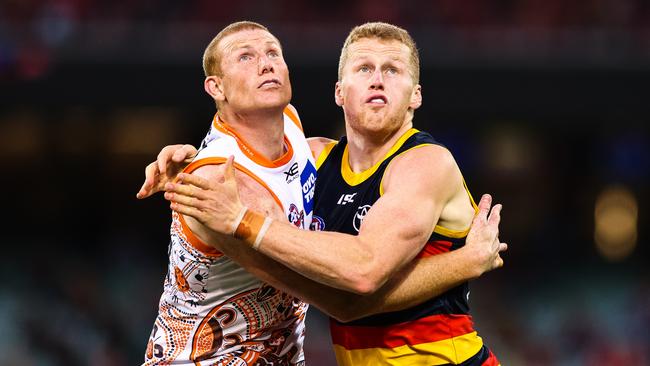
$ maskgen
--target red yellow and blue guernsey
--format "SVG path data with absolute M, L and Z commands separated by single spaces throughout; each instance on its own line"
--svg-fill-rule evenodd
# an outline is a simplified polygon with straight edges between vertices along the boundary
M 484 365 L 490 366 L 499 364 L 496 358 L 484 344 L 474 328 L 468 305 L 469 288 L 467 282 L 414 307 L 399 311 L 375 315 L 347 323 L 330 320 L 331 334 L 337 361 L 340 366 L 365 365 L 461 365 L 467 366 Z M 381 183 L 385 170 L 393 159 L 408 150 L 438 143 L 427 133 L 412 129 L 402 136 L 381 161 L 362 173 L 353 173 L 348 164 L 347 137 L 329 145 L 317 160 L 318 176 L 316 184 L 314 216 L 312 220 L 312 229 L 341 232 L 356 235 L 367 212 L 383 193 Z M 467 231 L 459 232 L 436 226 L 427 243 L 415 259 L 455 250 L 464 244 Z M 476 205 L 468 191 L 468 199 L 476 209 Z

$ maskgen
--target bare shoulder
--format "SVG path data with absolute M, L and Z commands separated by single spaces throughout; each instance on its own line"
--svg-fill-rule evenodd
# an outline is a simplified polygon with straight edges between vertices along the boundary
M 322 153 L 327 146 L 331 144 L 336 142 L 336 140 L 331 139 L 323 137 L 311 137 L 306 139 L 307 140 L 313 155 L 316 159 Z
M 405 184 L 414 189 L 420 187 L 425 190 L 440 192 L 445 196 L 450 195 L 455 191 L 458 186 L 462 186 L 462 176 L 457 164 L 453 156 L 449 150 L 439 145 L 425 145 L 405 151 L 393 159 L 387 168 L 382 183 L 382 188 L 386 192 L 393 188 L 401 189 Z
M 235 175 L 242 203 L 248 207 L 256 211 L 267 215 L 274 218 L 284 217 L 282 209 L 267 187 L 251 176 L 237 169 Z M 191 173 L 211 181 L 223 182 L 224 172 L 224 164 L 211 164 L 201 166 Z

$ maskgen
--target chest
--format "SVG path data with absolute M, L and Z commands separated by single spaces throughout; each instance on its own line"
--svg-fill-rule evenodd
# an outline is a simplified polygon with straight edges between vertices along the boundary
M 359 231 L 365 217 L 372 206 L 380 197 L 380 189 L 383 170 L 377 172 L 361 183 L 356 185 L 350 185 L 344 180 L 339 171 L 326 168 L 319 170 L 319 177 L 316 183 L 315 215 L 311 229 L 341 232 L 356 235 Z

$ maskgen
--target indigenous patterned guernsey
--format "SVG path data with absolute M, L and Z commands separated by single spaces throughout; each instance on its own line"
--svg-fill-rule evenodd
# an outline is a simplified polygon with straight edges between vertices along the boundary
M 348 323 L 341 323 L 333 319 L 329 321 L 337 361 L 340 366 L 357 365 L 487 365 L 497 365 L 498 361 L 484 345 L 474 328 L 467 301 L 469 293 L 468 284 L 465 283 L 419 305 L 405 310 L 371 316 Z M 318 177 L 316 188 L 316 209 L 312 223 L 312 229 L 334 231 L 356 235 L 367 212 L 383 193 L 382 180 L 385 170 L 395 157 L 411 149 L 438 143 L 428 134 L 412 128 L 402 136 L 380 162 L 362 173 L 353 173 L 348 163 L 347 139 L 343 137 L 339 142 L 328 145 L 317 161 Z M 417 258 L 438 254 L 456 249 L 463 245 L 468 231 L 458 232 L 436 225 L 427 243 Z M 468 199 L 476 210 L 476 205 L 468 191 Z
M 262 282 L 230 259 L 197 238 L 187 227 L 182 216 L 172 212 L 171 239 L 169 250 L 169 266 L 159 307 L 159 312 L 148 343 L 145 358 L 145 365 L 221 365 L 236 366 L 259 365 L 304 365 L 303 344 L 307 304 Z M 236 168 L 254 178 L 268 190 L 291 222 L 300 228 L 308 228 L 311 222 L 316 172 L 311 152 L 294 109 L 289 107 L 285 109 L 284 126 L 286 154 L 273 162 L 265 159 L 216 116 L 196 158 L 184 171 L 191 172 L 201 166 L 223 163 L 230 155 L 234 155 Z

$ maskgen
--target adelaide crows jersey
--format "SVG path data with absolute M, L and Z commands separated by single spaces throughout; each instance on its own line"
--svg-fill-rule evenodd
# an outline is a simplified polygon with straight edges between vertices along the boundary
M 465 283 L 421 304 L 405 310 L 375 315 L 347 323 L 330 320 L 331 333 L 338 365 L 459 365 L 498 365 L 496 359 L 484 345 L 474 328 L 467 301 L 469 293 L 468 284 Z M 317 230 L 335 231 L 354 235 L 358 234 L 365 216 L 372 206 L 383 195 L 382 180 L 386 169 L 394 158 L 412 149 L 438 143 L 427 133 L 412 129 L 402 135 L 382 160 L 369 169 L 361 173 L 353 173 L 348 163 L 348 152 L 346 136 L 337 143 L 328 145 L 317 161 L 318 175 L 316 186 L 314 215 L 312 219 L 312 229 Z M 457 249 L 463 245 L 468 231 L 454 231 L 437 225 L 426 244 L 416 259 Z M 476 210 L 476 205 L 468 191 L 468 199 Z

